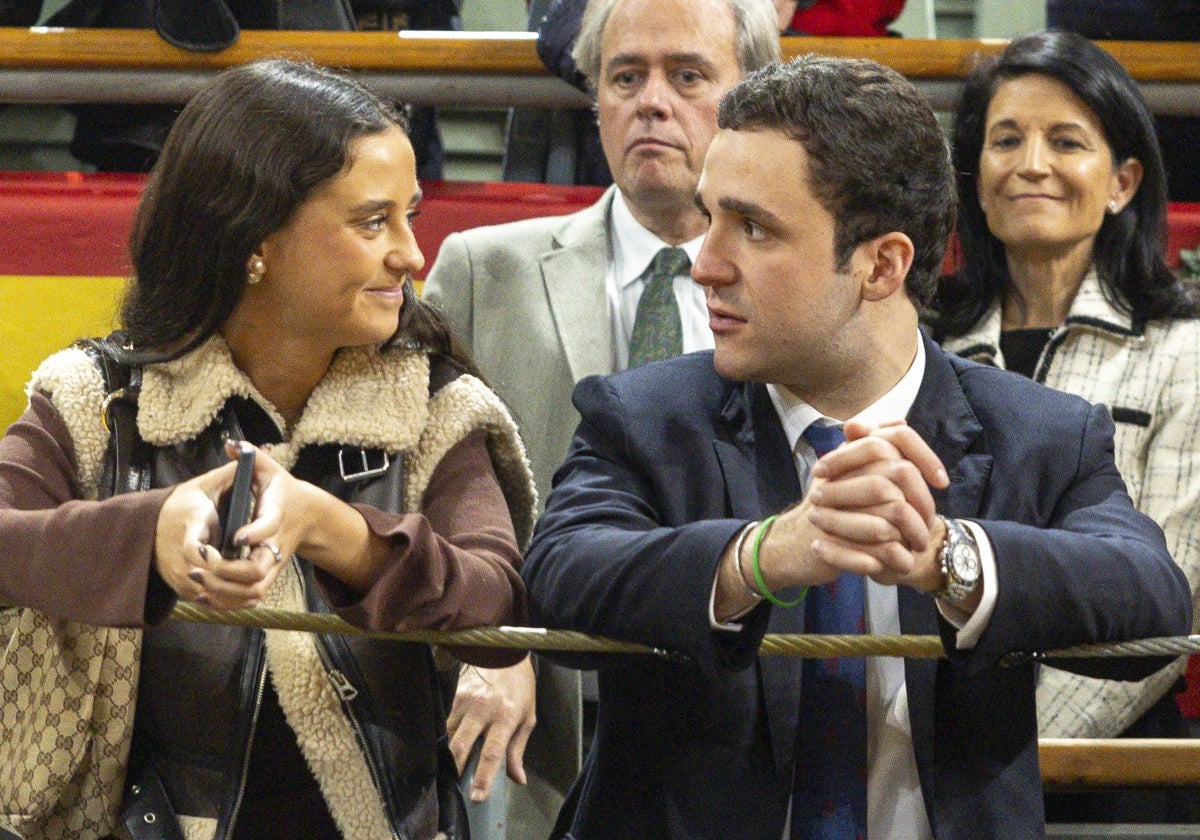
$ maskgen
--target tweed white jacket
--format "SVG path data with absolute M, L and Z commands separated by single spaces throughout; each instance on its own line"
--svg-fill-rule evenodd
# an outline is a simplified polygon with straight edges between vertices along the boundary
M 1171 554 L 1187 576 L 1196 605 L 1200 591 L 1200 320 L 1164 320 L 1138 324 L 1106 302 L 1094 270 L 1085 277 L 1063 324 L 1053 331 L 1033 376 L 1041 383 L 1109 407 L 1115 422 L 1115 458 L 1136 507 L 1162 526 Z M 1045 737 L 1111 738 L 1123 732 L 1172 687 L 1186 665 L 1184 656 L 1147 679 L 1132 683 L 1098 680 L 1043 667 L 1037 695 L 1040 734 Z M 969 333 L 943 342 L 946 350 L 993 366 L 1006 367 L 1000 349 L 1001 313 L 998 305 L 982 318 Z

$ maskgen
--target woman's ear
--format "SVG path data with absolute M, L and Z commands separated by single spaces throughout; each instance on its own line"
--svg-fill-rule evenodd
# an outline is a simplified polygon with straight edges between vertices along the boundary
M 861 293 L 864 300 L 873 301 L 882 301 L 904 287 L 904 282 L 914 258 L 914 247 L 910 237 L 898 231 L 893 231 L 860 244 L 856 250 L 854 258 L 856 270 L 853 276 L 861 278 Z
M 1110 213 L 1115 214 L 1120 212 L 1132 200 L 1140 185 L 1143 175 L 1143 166 L 1139 160 L 1131 157 L 1127 159 L 1114 169 L 1108 207 Z

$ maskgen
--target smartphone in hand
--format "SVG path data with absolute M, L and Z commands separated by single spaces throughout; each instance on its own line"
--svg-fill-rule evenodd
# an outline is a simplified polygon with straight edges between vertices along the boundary
M 247 547 L 239 547 L 234 544 L 234 538 L 238 530 L 249 522 L 253 514 L 253 472 L 255 457 L 255 448 L 245 441 L 238 443 L 237 466 L 233 485 L 230 491 L 224 495 L 218 508 L 221 530 L 220 550 L 223 557 L 233 559 L 244 557 L 248 552 Z

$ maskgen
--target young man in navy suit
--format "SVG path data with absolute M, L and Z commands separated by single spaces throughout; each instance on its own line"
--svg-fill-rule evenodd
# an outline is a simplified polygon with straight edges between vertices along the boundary
M 1030 838 L 1044 835 L 1034 698 L 1036 668 L 1022 653 L 1091 642 L 1188 633 L 1191 609 L 1187 586 L 1154 523 L 1134 510 L 1112 458 L 1112 423 L 1104 408 L 945 354 L 918 329 L 918 309 L 932 294 L 953 217 L 954 183 L 944 137 L 928 104 L 905 78 L 873 62 L 808 56 L 752 74 L 724 97 L 695 200 L 711 223 L 691 274 L 705 289 L 716 349 L 579 383 L 573 398 L 582 418 L 522 569 L 536 622 L 675 650 L 675 658 L 563 656 L 565 662 L 599 669 L 600 701 L 595 743 L 557 826 L 557 836 L 591 838 Z M 765 631 L 941 634 L 946 660 L 758 658 Z M 1112 678 L 1140 678 L 1164 663 L 1150 659 L 1060 662 Z
M 716 112 L 721 96 L 749 72 L 780 58 L 775 17 L 769 0 L 590 0 L 574 51 L 594 93 L 602 146 L 617 182 L 593 205 L 569 216 L 529 219 L 452 234 L 444 241 L 425 285 L 424 297 L 440 308 L 517 418 L 541 499 L 549 492 L 552 474 L 565 455 L 578 419 L 569 403 L 574 384 L 585 376 L 624 369 L 634 362 L 639 313 L 656 254 L 673 245 L 694 259 L 707 224 L 692 202 L 707 147 L 716 130 Z M 508 788 L 507 840 L 543 840 L 580 765 L 580 674 L 543 666 L 536 681 L 536 731 L 532 661 L 505 669 L 464 668 L 448 722 L 451 749 L 462 767 L 477 740 L 483 743 L 470 794 L 476 801 L 485 797 L 504 757 L 510 776 L 529 785 Z M 679 343 L 669 354 L 713 347 L 703 295 L 680 260 L 670 278 L 670 292 L 679 312 Z

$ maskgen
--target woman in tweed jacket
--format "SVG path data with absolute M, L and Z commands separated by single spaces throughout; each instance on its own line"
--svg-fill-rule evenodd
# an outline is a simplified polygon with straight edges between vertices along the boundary
M 1115 60 L 1084 37 L 1050 31 L 1017 39 L 998 57 L 980 65 L 968 80 L 955 118 L 954 157 L 960 181 L 958 229 L 964 261 L 960 272 L 944 279 L 930 319 L 937 337 L 954 353 L 1021 373 L 1048 385 L 1109 406 L 1116 426 L 1116 459 L 1136 506 L 1159 523 L 1196 596 L 1200 582 L 1200 300 L 1194 289 L 1176 280 L 1164 262 L 1166 183 L 1152 121 L 1134 81 Z M 1099 681 L 1044 667 L 1038 693 L 1040 729 L 1044 737 L 1187 737 L 1187 730 L 1173 697 L 1181 687 L 1185 658 L 1138 683 Z M 1195 818 L 1193 792 L 1109 791 L 1102 795 L 1047 796 L 1048 821 L 1189 822 Z

